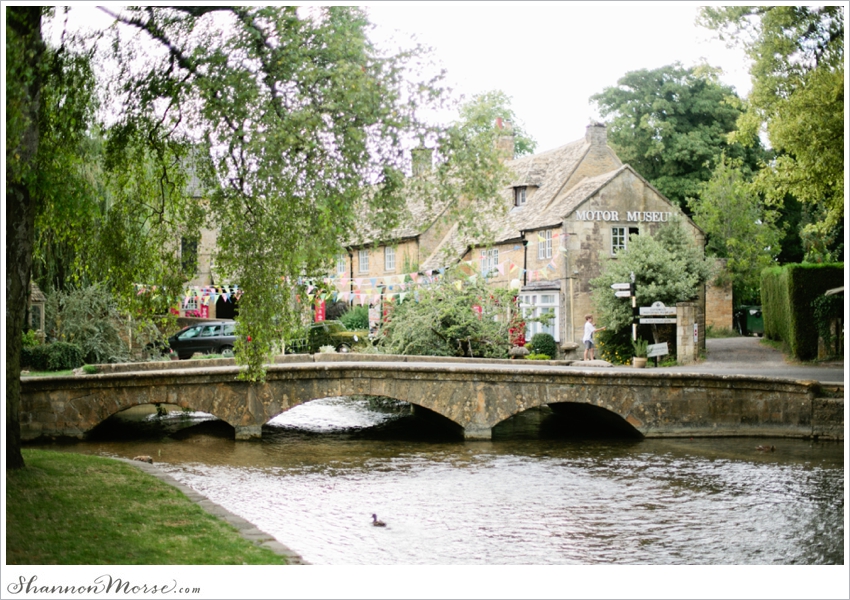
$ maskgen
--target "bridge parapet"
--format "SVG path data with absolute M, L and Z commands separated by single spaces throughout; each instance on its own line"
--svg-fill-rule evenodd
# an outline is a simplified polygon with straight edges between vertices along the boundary
M 708 436 L 778 436 L 843 438 L 843 398 L 834 400 L 829 406 L 817 400 L 820 385 L 812 381 L 778 380 L 764 377 L 703 375 L 645 371 L 584 371 L 576 368 L 499 364 L 328 361 L 269 365 L 266 382 L 254 385 L 235 380 L 240 367 L 232 366 L 120 373 L 54 378 L 26 378 L 22 380 L 22 439 L 30 440 L 42 437 L 81 437 L 114 413 L 139 404 L 166 403 L 213 414 L 235 427 L 237 440 L 260 437 L 262 425 L 284 411 L 310 400 L 334 396 L 363 395 L 385 396 L 418 405 L 442 415 L 463 427 L 467 439 L 489 439 L 494 425 L 533 407 L 563 403 L 589 404 L 610 411 L 647 437 Z

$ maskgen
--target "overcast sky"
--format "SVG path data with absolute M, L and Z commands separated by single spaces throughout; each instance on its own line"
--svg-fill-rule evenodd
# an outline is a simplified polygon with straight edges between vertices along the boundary
M 486 2 L 364 2 L 375 25 L 373 39 L 380 47 L 391 48 L 392 35 L 409 43 L 412 38 L 433 49 L 433 57 L 447 70 L 448 80 L 458 95 L 468 96 L 498 89 L 510 96 L 517 119 L 538 143 L 537 151 L 547 150 L 581 138 L 590 119 L 599 119 L 588 98 L 612 85 L 628 71 L 658 68 L 678 61 L 687 68 L 703 61 L 724 71 L 721 81 L 734 87 L 743 98 L 749 91 L 748 61 L 740 49 L 731 50 L 713 37 L 714 33 L 695 24 L 699 6 L 710 2 Z M 108 26 L 110 19 L 95 7 L 103 3 L 117 10 L 120 3 L 100 2 L 73 2 L 71 24 Z M 300 4 L 322 4 L 308 1 Z
M 725 43 L 712 39 L 714 33 L 695 24 L 698 8 L 706 2 L 367 2 L 372 22 L 377 25 L 376 39 L 395 30 L 433 48 L 436 57 L 446 69 L 453 87 L 467 96 L 499 88 L 512 98 L 512 106 L 519 120 L 538 143 L 537 151 L 548 150 L 582 137 L 587 123 L 598 118 L 588 98 L 612 85 L 628 71 L 658 68 L 678 61 L 689 68 L 702 60 L 725 71 L 720 80 L 734 87 L 741 97 L 749 92 L 748 62 L 742 51 L 726 49 Z

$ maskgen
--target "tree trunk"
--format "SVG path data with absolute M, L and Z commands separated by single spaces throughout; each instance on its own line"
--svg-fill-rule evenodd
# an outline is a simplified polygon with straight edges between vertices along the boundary
M 20 413 L 21 403 L 20 363 L 23 331 L 29 297 L 34 235 L 34 225 L 37 208 L 31 187 L 37 178 L 37 159 L 39 139 L 39 119 L 42 59 L 44 48 L 41 32 L 41 7 L 33 6 L 7 7 L 7 44 L 20 44 L 19 50 L 8 56 L 6 77 L 7 93 L 7 120 L 9 102 L 16 102 L 14 118 L 21 119 L 16 125 L 17 138 L 7 139 L 6 218 L 6 446 L 6 470 L 22 468 Z M 10 83 L 18 88 L 13 93 L 9 92 Z

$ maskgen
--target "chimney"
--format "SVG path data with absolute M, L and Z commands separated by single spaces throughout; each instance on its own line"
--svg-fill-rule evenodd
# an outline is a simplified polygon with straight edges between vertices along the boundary
M 496 128 L 500 135 L 496 141 L 496 148 L 500 155 L 502 160 L 513 160 L 515 153 L 515 149 L 514 136 L 511 123 L 499 117 L 496 120 Z
M 607 146 L 607 128 L 604 123 L 594 122 L 587 126 L 586 133 L 586 141 L 592 146 Z

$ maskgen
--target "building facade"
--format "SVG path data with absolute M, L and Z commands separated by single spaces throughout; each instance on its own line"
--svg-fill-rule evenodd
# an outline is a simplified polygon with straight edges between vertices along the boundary
M 607 143 L 606 126 L 596 123 L 588 126 L 584 137 L 559 148 L 506 161 L 513 177 L 501 195 L 507 211 L 492 211 L 488 225 L 495 235 L 490 246 L 480 247 L 469 244 L 447 216 L 448 203 L 429 206 L 411 201 L 408 206 L 412 218 L 382 240 L 364 228 L 357 243 L 343 243 L 344 249 L 335 259 L 332 270 L 320 279 L 323 288 L 334 290 L 333 299 L 355 305 L 376 305 L 391 299 L 404 299 L 422 285 L 427 285 L 449 267 L 462 263 L 475 276 L 487 276 L 492 285 L 516 288 L 526 315 L 537 316 L 547 312 L 554 316 L 549 326 L 538 323 L 528 324 L 526 339 L 541 331 L 551 333 L 567 356 L 580 346 L 586 314 L 593 312 L 590 281 L 601 274 L 604 259 L 616 260 L 617 253 L 628 246 L 631 234 L 652 235 L 659 227 L 678 214 L 697 247 L 704 248 L 705 234 L 680 210 L 631 167 L 622 163 Z M 697 308 L 701 332 L 705 327 L 705 293 L 700 294 Z M 712 304 L 723 303 L 724 295 L 711 294 Z M 210 284 L 206 277 L 200 275 L 194 285 Z M 211 254 L 210 245 L 205 242 L 202 254 Z M 199 259 L 204 266 L 210 263 L 208 256 Z

